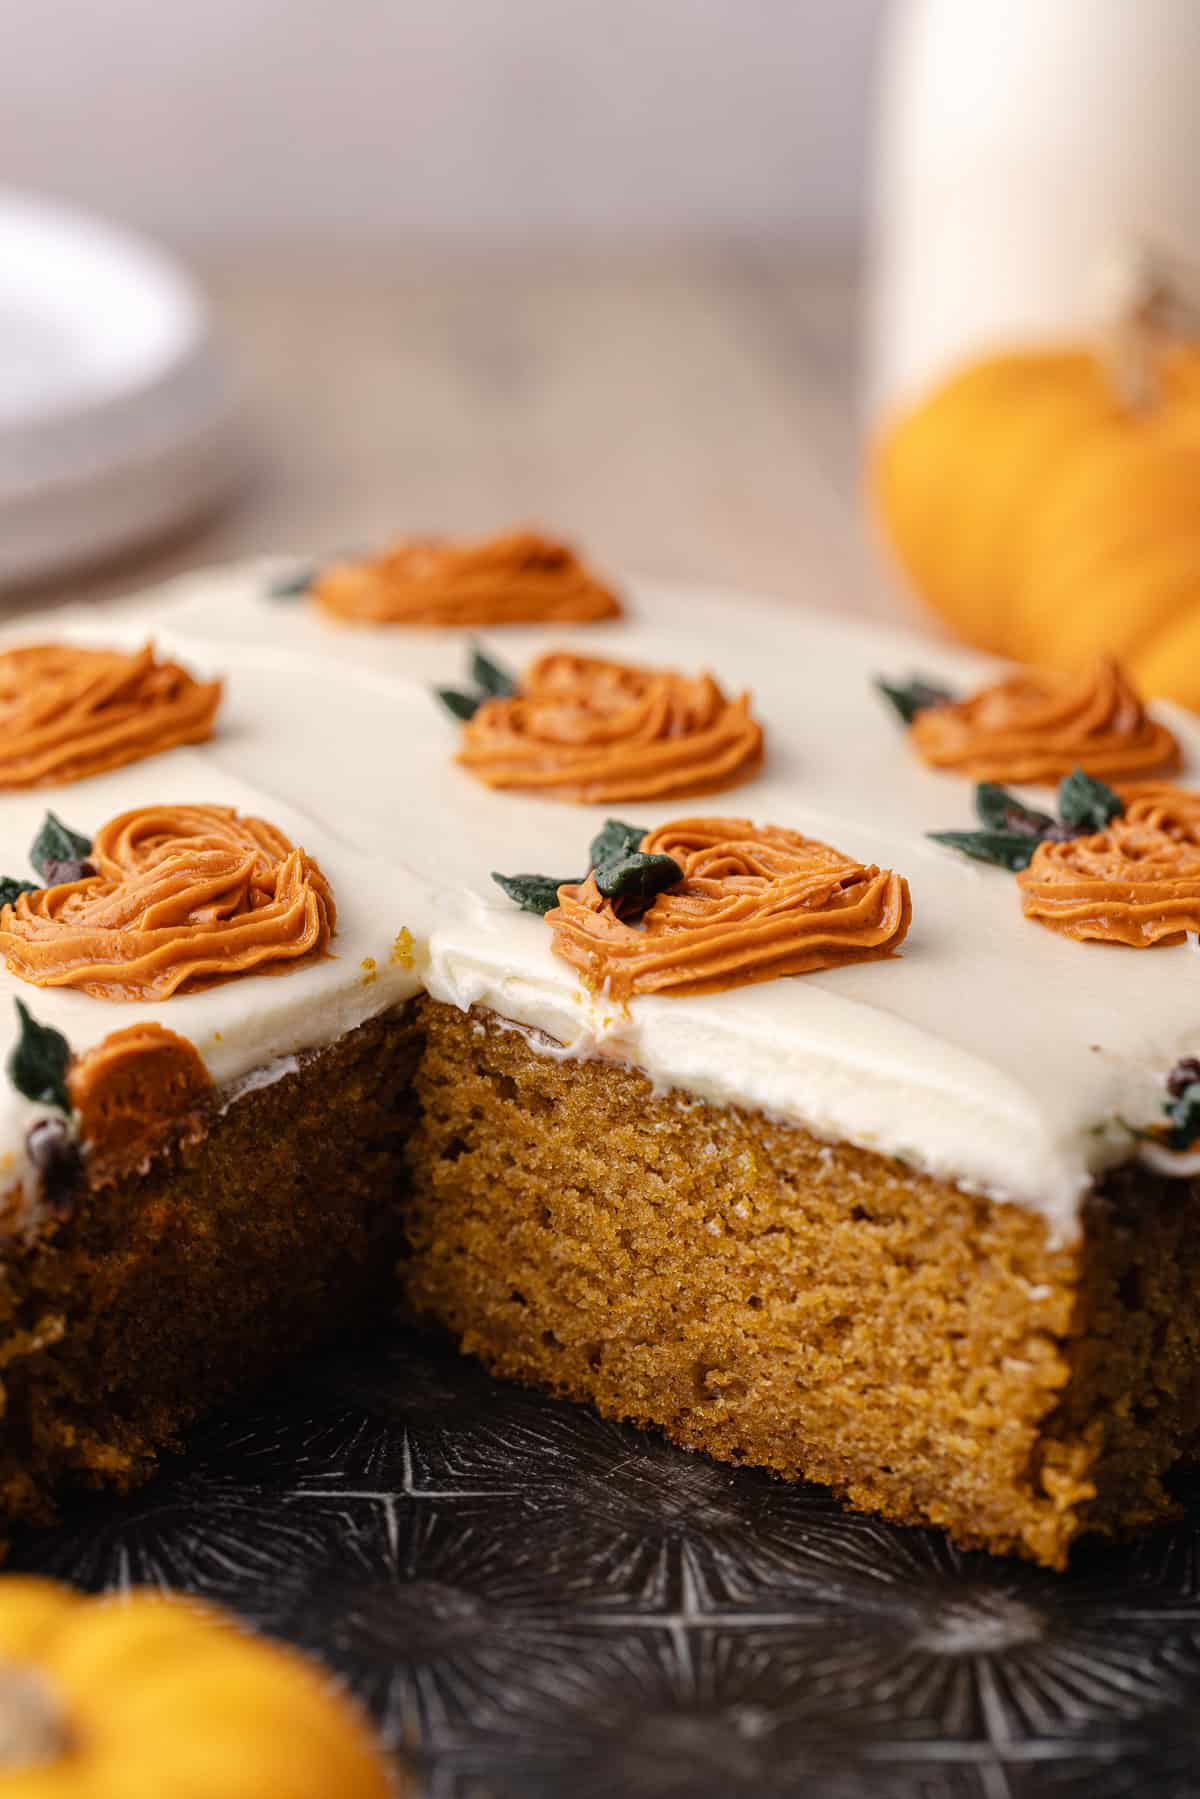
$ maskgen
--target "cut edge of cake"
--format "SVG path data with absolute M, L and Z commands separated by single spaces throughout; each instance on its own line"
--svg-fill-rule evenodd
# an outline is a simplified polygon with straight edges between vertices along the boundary
M 335 1335 L 403 1315 L 443 1329 L 494 1372 L 660 1432 L 683 1448 L 829 1486 L 855 1509 L 946 1530 L 957 1542 L 1062 1568 L 1080 1536 L 1138 1529 L 1172 1512 L 1163 1477 L 1194 1442 L 1200 1409 L 1200 1204 L 1192 1186 L 1131 1166 L 1099 1181 L 1075 1242 L 1055 1245 L 1038 1215 L 925 1176 L 893 1158 L 816 1138 L 804 1128 L 653 1085 L 628 1065 L 563 1060 L 557 1045 L 485 1009 L 457 1010 L 425 996 L 402 1004 L 221 1105 L 141 1169 L 61 1195 L 57 1217 L 0 1272 L 0 1371 L 7 1397 L 0 1493 L 9 1520 L 46 1523 L 72 1488 L 135 1486 L 204 1411 Z

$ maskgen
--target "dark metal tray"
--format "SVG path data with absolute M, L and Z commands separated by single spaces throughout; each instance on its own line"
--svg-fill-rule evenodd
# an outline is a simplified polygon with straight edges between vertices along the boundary
M 952 1549 L 941 1536 L 847 1515 L 825 1492 L 727 1468 L 586 1413 L 489 1380 L 473 1365 L 427 1339 L 403 1335 L 389 1345 L 326 1355 L 196 1436 L 191 1451 L 129 1502 L 88 1504 L 57 1532 L 24 1540 L 10 1564 L 98 1588 L 148 1581 L 203 1594 L 320 1656 L 364 1698 L 389 1743 L 412 1756 L 433 1799 L 1024 1799 L 1194 1799 L 1200 1792 L 1200 1487 L 1192 1489 L 1186 1520 L 1130 1547 L 1086 1549 L 1067 1577 Z

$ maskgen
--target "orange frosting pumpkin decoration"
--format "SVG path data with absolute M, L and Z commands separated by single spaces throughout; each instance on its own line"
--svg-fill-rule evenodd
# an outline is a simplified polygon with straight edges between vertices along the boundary
M 1076 940 L 1117 943 L 1139 948 L 1182 942 L 1186 933 L 1200 933 L 1200 794 L 1162 788 L 1137 795 L 1102 831 L 1061 841 L 1039 843 L 1027 868 L 1017 876 L 1025 915 Z
M 72 1062 L 67 1079 L 69 1098 L 78 1122 L 78 1134 L 88 1156 L 89 1175 L 93 1181 L 120 1174 L 157 1149 L 189 1114 L 197 1114 L 213 1094 L 213 1082 L 196 1047 L 185 1038 L 151 1021 L 110 1033 L 98 1045 Z
M 983 781 L 1054 783 L 1076 768 L 1106 780 L 1172 771 L 1180 762 L 1179 744 L 1169 729 L 1149 716 L 1117 662 L 1100 656 L 1084 670 L 1073 674 L 1023 669 L 963 700 L 920 705 L 908 730 L 913 747 L 930 766 Z
M 763 760 L 763 730 L 751 714 L 748 692 L 731 699 L 709 673 L 693 676 L 557 651 L 532 663 L 514 696 L 485 699 L 465 725 L 457 760 L 487 786 L 537 791 L 581 803 L 703 794 L 750 779 Z
M 1024 915 L 1072 938 L 1145 947 L 1182 941 L 1185 933 L 1200 932 L 1200 794 L 1162 782 L 1131 783 L 1118 791 L 1077 769 L 1058 787 L 1059 818 L 1029 807 L 1002 787 L 983 782 L 976 790 L 976 807 L 982 830 L 930 832 L 932 838 L 972 857 L 1017 872 Z
M 912 918 L 908 883 L 893 871 L 862 864 L 826 844 L 791 831 L 735 818 L 683 818 L 648 832 L 640 842 L 643 855 L 673 857 L 684 878 L 657 896 L 637 925 L 621 916 L 621 903 L 602 896 L 593 870 L 583 883 L 561 885 L 556 908 L 547 912 L 555 953 L 578 969 L 589 988 L 609 992 L 618 1002 L 638 993 L 702 994 L 853 963 L 893 957 L 905 938 Z
M 221 695 L 221 682 L 199 682 L 179 663 L 157 659 L 152 643 L 133 653 L 50 642 L 0 652 L 0 790 L 76 781 L 210 736 Z
M 165 805 L 128 811 L 105 824 L 94 838 L 90 860 L 97 872 L 24 894 L 0 910 L 0 948 L 12 973 L 38 987 L 67 986 L 109 1000 L 163 1000 L 180 991 L 251 972 L 276 972 L 325 953 L 337 920 L 330 886 L 318 865 L 271 824 L 218 805 Z
M 569 547 L 528 528 L 478 542 L 456 543 L 432 537 L 401 538 L 375 559 L 336 562 L 320 572 L 311 589 L 317 602 L 330 615 L 357 624 L 395 624 L 430 627 L 477 627 L 536 622 L 575 623 L 618 617 L 623 609 L 617 596 L 586 568 Z

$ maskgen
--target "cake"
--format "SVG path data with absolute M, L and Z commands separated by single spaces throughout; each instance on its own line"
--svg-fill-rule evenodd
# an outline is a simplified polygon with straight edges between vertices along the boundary
M 150 660 L 221 703 L 82 779 L 0 784 L 0 1023 L 11 1073 L 0 1094 L 4 1269 L 0 1292 L 0 1496 L 8 1520 L 45 1521 L 72 1486 L 130 1487 L 202 1410 L 340 1329 L 379 1329 L 396 1309 L 445 1331 L 495 1371 L 661 1431 L 688 1449 L 830 1484 L 853 1506 L 1060 1568 L 1080 1535 L 1141 1528 L 1171 1509 L 1165 1478 L 1200 1431 L 1200 1217 L 1191 1144 L 1200 1131 L 1200 1017 L 1189 992 L 1200 914 L 1177 794 L 1200 772 L 1199 728 L 1167 707 L 1149 717 L 1107 669 L 1055 710 L 1055 755 L 1028 756 L 1038 719 L 1020 714 L 1018 779 L 1057 779 L 1059 754 L 1083 770 L 1098 743 L 1127 828 L 1172 834 L 1174 925 L 1145 949 L 1083 941 L 1026 910 L 1021 883 L 1085 830 L 1046 811 L 1047 789 L 978 789 L 993 825 L 966 833 L 976 768 L 959 743 L 923 758 L 919 716 L 1015 678 L 985 659 L 745 597 L 634 585 L 619 600 L 570 560 L 532 553 L 499 559 L 521 591 L 518 624 L 451 559 L 451 624 L 404 623 L 413 558 L 399 545 L 385 568 L 315 571 L 280 560 L 198 573 L 97 615 L 80 609 L 9 626 L 2 648 L 52 639 L 65 679 L 83 651 Z M 1006 839 L 1009 859 L 989 867 L 938 834 Z M 419 614 L 430 616 L 430 562 L 421 550 Z M 877 689 L 899 694 L 908 739 Z M 540 599 L 559 568 L 568 599 Z

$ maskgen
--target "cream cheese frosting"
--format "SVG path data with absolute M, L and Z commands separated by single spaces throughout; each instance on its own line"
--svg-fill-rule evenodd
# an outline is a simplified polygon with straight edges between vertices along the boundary
M 279 977 L 252 977 L 155 1005 L 110 1005 L 77 993 L 29 989 L 0 971 L 0 1054 L 12 1040 L 14 992 L 80 1049 L 144 1017 L 192 1039 L 219 1087 L 324 1042 L 421 988 L 454 1006 L 484 1005 L 544 1040 L 548 1053 L 610 1057 L 642 1068 L 658 1088 L 766 1112 L 1042 1213 L 1056 1237 L 1070 1238 L 1094 1175 L 1131 1154 L 1130 1124 L 1159 1118 L 1163 1076 L 1181 1056 L 1200 1053 L 1200 1007 L 1189 992 L 1200 966 L 1189 946 L 1141 954 L 1030 929 L 1011 875 L 957 858 L 924 835 L 959 819 L 969 790 L 907 755 L 872 679 L 908 668 L 962 688 L 997 676 L 988 659 L 745 596 L 626 583 L 627 616 L 583 627 L 515 626 L 483 634 L 489 654 L 515 668 L 556 648 L 669 668 L 708 663 L 736 690 L 748 689 L 769 736 L 764 768 L 737 791 L 737 813 L 829 842 L 861 862 L 899 870 L 912 888 L 913 924 L 899 956 L 697 997 L 635 996 L 625 1008 L 590 993 L 553 951 L 545 922 L 518 911 L 491 882 L 491 871 L 582 874 L 589 839 L 613 810 L 649 830 L 679 813 L 678 801 L 595 807 L 484 789 L 453 761 L 459 732 L 429 691 L 459 677 L 465 640 L 460 631 L 339 628 L 303 602 L 270 598 L 270 581 L 289 565 L 263 562 L 190 576 L 97 615 L 78 610 L 7 627 L 6 643 L 48 638 L 132 647 L 148 638 L 201 675 L 225 677 L 225 699 L 212 741 L 67 787 L 0 797 L 0 873 L 27 875 L 27 849 L 47 805 L 82 832 L 142 803 L 225 803 L 271 820 L 322 865 L 338 902 L 333 958 Z M 0 1097 L 0 1150 L 18 1167 L 33 1108 L 6 1083 Z M 1200 775 L 1200 728 L 1183 713 L 1159 707 L 1183 746 L 1183 784 Z M 401 927 L 414 939 L 413 967 L 389 959 Z
M 391 959 L 398 933 L 408 927 L 416 940 L 431 903 L 420 881 L 385 860 L 363 853 L 282 797 L 207 759 L 203 750 L 175 749 L 144 763 L 70 785 L 0 796 L 0 870 L 29 878 L 28 850 L 48 806 L 86 836 L 143 796 L 175 805 L 227 805 L 254 816 L 264 814 L 321 863 L 337 896 L 337 928 L 332 955 L 281 975 L 244 975 L 231 982 L 155 1002 L 114 1003 L 64 988 L 40 989 L 0 970 L 0 1058 L 6 1061 L 16 1034 L 14 997 L 20 996 L 38 1020 L 62 1030 L 76 1054 L 87 1052 L 115 1030 L 153 1021 L 191 1040 L 217 1086 L 225 1088 L 281 1057 L 322 1047 L 420 988 L 420 969 Z M 25 1142 L 30 1123 L 47 1110 L 24 1099 L 7 1079 L 0 1079 L 0 1190 L 29 1181 Z

